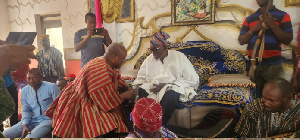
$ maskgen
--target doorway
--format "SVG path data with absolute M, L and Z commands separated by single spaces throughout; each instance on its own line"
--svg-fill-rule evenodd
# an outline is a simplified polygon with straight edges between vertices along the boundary
M 64 58 L 63 42 L 62 31 L 62 27 L 57 27 L 59 28 L 47 28 L 46 30 L 46 34 L 49 35 L 50 42 L 50 46 L 53 47 L 54 47 L 60 51 L 63 55 L 63 58 Z M 65 64 L 65 60 L 63 59 L 63 61 L 64 69 L 66 69 Z
M 42 45 L 41 47 L 39 36 L 45 34 L 49 35 L 50 42 L 50 46 L 53 47 L 54 47 L 60 51 L 62 53 L 63 57 L 63 61 L 64 69 L 66 70 L 64 55 L 62 31 L 61 16 L 61 14 L 59 13 L 53 13 L 49 14 L 39 14 L 35 15 L 36 25 L 38 38 L 37 39 L 38 43 L 37 44 L 39 50 L 42 49 Z

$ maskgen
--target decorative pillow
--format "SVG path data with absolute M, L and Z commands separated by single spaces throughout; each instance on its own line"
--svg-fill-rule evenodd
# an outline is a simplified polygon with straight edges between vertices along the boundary
M 256 84 L 252 82 L 248 76 L 241 74 L 218 74 L 211 77 L 210 77 L 208 81 L 209 81 L 208 86 L 211 87 L 229 86 L 231 87 L 235 86 L 242 87 L 255 87 L 256 85 Z

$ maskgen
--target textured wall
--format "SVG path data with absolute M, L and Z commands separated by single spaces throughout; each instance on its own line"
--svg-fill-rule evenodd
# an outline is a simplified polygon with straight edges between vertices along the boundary
M 0 17 L 1 20 L 0 25 L 0 39 L 5 40 L 9 32 L 9 28 L 8 13 L 8 8 L 6 6 L 6 1 L 4 0 L 0 0 L 0 14 L 1 12 Z
M 53 12 L 60 12 L 62 17 L 63 36 L 64 48 L 73 48 L 73 38 L 74 34 L 77 30 L 86 26 L 84 22 L 84 15 L 87 11 L 86 0 L 6 0 L 7 8 L 9 17 L 9 25 L 2 25 L 11 31 L 36 31 L 34 14 L 45 14 Z M 110 32 L 111 37 L 114 42 L 123 42 L 124 46 L 128 48 L 128 56 L 135 54 L 142 37 L 150 36 L 153 32 L 163 26 L 171 26 L 171 20 L 170 13 L 171 9 L 171 0 L 135 0 L 135 22 L 119 23 L 104 23 L 104 27 Z M 205 24 L 194 27 L 195 31 L 199 31 L 204 36 L 211 39 L 225 48 L 240 50 L 244 50 L 247 48 L 238 44 L 237 38 L 239 34 L 239 29 L 245 17 L 258 9 L 258 7 L 255 0 L 217 0 L 220 5 L 216 9 L 216 24 Z M 275 7 L 287 12 L 291 15 L 294 31 L 294 37 L 293 44 L 297 44 L 296 37 L 296 33 L 298 29 L 300 21 L 299 15 L 300 11 L 300 7 L 284 7 L 284 0 L 274 0 Z M 177 38 L 190 29 L 190 26 L 181 26 L 179 30 L 174 31 L 171 35 L 170 42 L 177 42 Z M 196 32 L 192 31 L 181 41 L 185 41 L 191 39 L 197 39 Z M 134 61 L 131 61 L 126 63 L 122 69 L 124 71 L 132 69 Z M 0 9 L 6 11 L 2 8 L 5 1 L 0 0 L 1 5 Z M 167 16 L 161 16 L 161 14 L 167 14 Z M 155 20 L 152 19 L 155 17 L 160 17 Z M 229 26 L 223 25 L 227 22 Z M 221 22 L 223 26 L 219 26 Z M 219 8 L 221 7 L 228 7 L 226 8 Z M 231 6 L 236 8 L 229 7 Z
M 144 17 L 143 24 L 146 25 L 152 17 L 164 13 L 171 11 L 171 4 L 170 0 L 135 0 L 135 11 L 136 19 L 141 18 L 139 17 Z M 134 27 L 134 21 L 129 23 L 116 23 L 116 33 L 115 31 L 117 37 L 115 41 L 119 42 L 123 42 L 125 46 L 129 46 L 131 42 L 130 36 L 132 36 Z M 296 43 L 296 32 L 299 26 L 300 20 L 299 15 L 295 13 L 300 13 L 300 7 L 284 7 L 284 0 L 277 0 L 273 3 L 278 8 L 290 14 L 294 28 L 294 38 L 293 42 Z M 249 9 L 255 12 L 259 8 L 256 3 L 256 0 L 220 0 L 220 4 L 223 6 L 230 5 L 236 5 L 241 6 L 241 8 Z M 233 10 L 229 9 L 227 13 L 223 11 L 221 12 L 216 12 L 216 21 L 222 21 L 231 20 L 241 24 L 245 17 L 239 17 L 239 13 Z M 227 30 L 221 30 L 221 34 L 226 34 L 222 41 L 226 41 L 226 44 L 231 44 L 228 42 L 232 42 L 232 39 L 237 40 L 237 33 L 227 34 Z M 167 18 L 159 22 L 157 26 L 164 25 L 171 25 L 171 18 Z M 203 32 L 208 34 L 215 33 L 210 30 Z M 109 25 L 111 24 L 104 24 L 104 27 Z M 225 37 L 229 35 L 229 39 Z M 203 26 L 205 29 L 205 25 L 200 25 Z M 235 48 L 238 49 L 240 48 Z
M 113 23 L 114 28 L 108 28 L 111 34 L 115 33 L 116 39 L 115 41 L 119 42 L 123 42 L 125 47 L 130 48 L 128 54 L 128 58 L 135 54 L 139 47 L 141 37 L 146 37 L 152 34 L 154 29 L 158 29 L 163 26 L 171 26 L 171 19 L 170 15 L 162 17 L 161 14 L 165 14 L 171 11 L 171 0 L 135 0 L 135 22 L 121 23 Z M 240 28 L 246 16 L 248 16 L 259 8 L 255 0 L 217 0 L 218 6 L 216 7 L 215 18 L 215 24 L 204 24 L 196 26 L 195 30 L 199 31 L 202 35 L 212 40 L 217 43 L 221 46 L 225 48 L 239 50 L 245 50 L 247 45 L 240 46 L 237 40 L 239 33 Z M 296 13 L 300 13 L 300 7 L 284 7 L 284 0 L 277 0 L 273 3 L 278 8 L 289 13 L 291 17 L 294 30 L 294 36 L 293 45 L 297 44 L 296 38 L 296 34 L 298 30 L 300 19 Z M 168 41 L 174 42 L 178 42 L 177 38 L 186 32 L 191 26 L 181 26 L 179 31 L 174 31 L 174 33 L 170 34 L 171 38 Z M 196 33 L 192 31 L 181 41 L 193 40 L 200 39 Z M 134 61 L 130 61 L 125 63 L 121 70 L 126 71 L 132 69 Z M 290 58 L 290 51 L 284 51 L 285 56 Z M 104 27 L 113 25 L 111 23 L 105 23 Z M 153 17 L 160 17 L 159 19 L 153 21 Z M 111 32 L 110 29 L 116 30 Z M 154 27 L 150 26 L 154 24 Z
M 9 26 L 7 23 L 3 22 L 0 23 L 1 27 L 7 30 L 12 31 L 36 31 L 35 24 L 34 14 L 47 14 L 55 12 L 60 12 L 62 16 L 63 35 L 65 48 L 73 48 L 73 38 L 74 34 L 77 30 L 86 26 L 84 22 L 84 15 L 87 11 L 86 0 L 5 0 L 0 0 L 1 12 L 1 19 L 7 19 L 6 13 L 8 12 Z M 171 4 L 170 0 L 135 0 L 135 16 L 137 21 L 140 17 L 144 17 L 143 24 L 146 25 L 152 17 L 163 13 L 170 12 L 171 8 Z M 135 22 L 131 22 L 127 23 L 114 23 L 104 24 L 104 27 L 108 29 L 114 42 L 123 42 L 124 46 L 128 47 L 132 40 L 133 31 Z M 284 3 L 283 0 L 278 0 L 273 2 L 278 8 L 288 12 L 291 16 L 295 31 L 297 30 L 300 19 L 296 13 L 300 13 L 300 7 L 284 7 Z M 255 11 L 258 7 L 255 0 L 220 0 L 223 7 L 224 6 L 234 4 L 242 7 L 251 9 Z M 236 20 L 237 23 L 241 23 L 243 21 L 243 17 L 238 17 L 236 13 L 232 9 L 231 15 L 227 15 L 221 12 L 216 12 L 216 21 L 229 20 Z M 168 18 L 163 19 L 156 25 L 159 27 L 163 25 L 170 25 L 172 19 Z M 234 35 L 230 37 L 236 39 L 236 33 L 233 33 Z M 296 38 L 296 31 L 294 32 L 294 38 Z M 8 4 L 7 5 L 7 11 L 4 5 Z M 210 31 L 206 31 L 209 35 L 211 31 Z M 296 39 L 292 40 L 296 44 Z
M 49 14 L 57 12 L 61 13 L 62 28 L 64 48 L 73 48 L 73 42 L 74 34 L 77 30 L 86 26 L 84 22 L 84 16 L 87 11 L 86 0 L 6 0 L 8 10 L 9 20 L 10 26 L 9 27 L 10 31 L 36 31 L 36 28 L 34 14 Z

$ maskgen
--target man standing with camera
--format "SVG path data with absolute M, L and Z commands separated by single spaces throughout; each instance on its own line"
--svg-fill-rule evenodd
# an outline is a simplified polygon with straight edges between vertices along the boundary
M 102 28 L 98 29 L 95 29 L 96 25 L 96 18 L 95 14 L 91 13 L 87 13 L 85 16 L 85 21 L 87 25 L 87 28 L 82 29 L 78 31 L 75 33 L 74 42 L 74 47 L 76 52 L 81 51 L 81 68 L 91 60 L 97 57 L 102 56 L 104 55 L 105 51 L 103 44 L 107 46 L 109 46 L 112 42 L 112 41 L 107 30 Z

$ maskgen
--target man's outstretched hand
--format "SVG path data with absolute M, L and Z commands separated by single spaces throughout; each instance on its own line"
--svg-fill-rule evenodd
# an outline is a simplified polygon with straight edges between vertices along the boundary
M 130 87 L 129 90 L 120 94 L 121 98 L 125 100 L 133 101 L 135 98 L 136 94 L 134 94 L 134 92 Z

